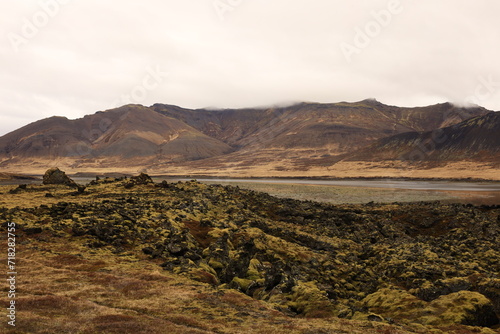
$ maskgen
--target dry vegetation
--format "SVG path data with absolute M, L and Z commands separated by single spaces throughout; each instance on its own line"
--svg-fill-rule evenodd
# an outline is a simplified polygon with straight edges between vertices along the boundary
M 155 185 L 143 179 L 117 181 L 108 179 L 89 185 L 83 194 L 64 186 L 29 186 L 24 189 L 8 186 L 0 187 L 0 223 L 17 222 L 18 319 L 15 333 L 305 333 L 500 333 L 490 328 L 469 326 L 486 319 L 468 319 L 468 315 L 482 314 L 469 307 L 484 308 L 484 312 L 498 311 L 498 282 L 493 277 L 498 274 L 498 250 L 486 236 L 472 235 L 466 223 L 472 219 L 488 234 L 498 233 L 497 211 L 457 206 L 458 218 L 449 215 L 448 208 L 426 205 L 429 215 L 414 217 L 425 207 L 399 205 L 351 206 L 334 207 L 324 204 L 278 199 L 262 194 L 231 187 L 211 186 L 193 182 Z M 359 224 L 377 224 L 381 224 L 368 236 Z M 441 239 L 442 249 L 429 242 L 426 235 Z M 452 252 L 462 252 L 455 258 L 443 250 L 447 247 Z M 453 225 L 456 230 L 448 239 L 447 232 Z M 9 329 L 4 320 L 0 328 Z M 428 222 L 433 214 L 437 222 Z M 480 247 L 474 243 L 482 239 Z

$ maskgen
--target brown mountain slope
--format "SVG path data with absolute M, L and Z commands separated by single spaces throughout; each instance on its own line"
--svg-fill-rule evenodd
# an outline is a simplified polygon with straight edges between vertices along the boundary
M 330 166 L 340 160 L 344 155 L 371 144 L 376 140 L 402 133 L 416 131 L 428 131 L 454 124 L 466 119 L 487 114 L 489 111 L 483 108 L 460 108 L 448 103 L 418 108 L 402 108 L 386 105 L 374 100 L 366 100 L 354 103 L 338 103 L 332 104 L 302 103 L 291 106 L 255 109 L 191 110 L 169 105 L 156 104 L 151 107 L 131 105 L 86 116 L 80 119 L 72 120 L 62 117 L 53 117 L 30 124 L 0 138 L 0 167 L 7 168 L 36 166 L 42 170 L 57 165 L 75 169 L 90 168 L 121 168 L 135 171 L 144 168 L 165 172 L 174 167 L 204 169 L 208 175 L 215 170 L 228 167 L 246 168 L 253 167 L 281 170 L 305 171 L 309 168 Z
M 139 159 L 145 162 L 152 159 L 181 160 L 201 159 L 220 154 L 228 153 L 231 149 L 228 145 L 203 134 L 179 120 L 162 115 L 147 108 L 135 105 L 129 105 L 117 109 L 86 116 L 80 119 L 72 120 L 62 117 L 54 117 L 35 122 L 8 134 L 0 138 L 0 157 L 5 161 L 45 158 L 52 159 L 59 158 L 82 159 L 106 158 L 113 157 L 120 160 Z
M 379 160 L 401 160 L 421 162 L 444 162 L 455 161 L 500 162 L 500 113 L 492 112 L 486 115 L 475 117 L 457 124 L 437 130 L 424 132 L 412 132 L 384 138 L 352 155 L 349 160 L 375 161 Z
M 343 103 L 329 104 L 303 103 L 288 107 L 261 109 L 189 110 L 167 105 L 154 105 L 153 108 L 160 113 L 179 119 L 208 135 L 223 141 L 230 145 L 240 148 L 260 149 L 265 148 L 296 149 L 326 149 L 335 154 L 350 152 L 355 148 L 362 147 L 377 139 L 400 133 L 414 131 L 427 131 L 453 124 L 475 116 L 486 114 L 488 111 L 482 108 L 460 108 L 448 103 L 418 108 L 402 108 L 385 105 L 374 100 L 365 100 L 357 103 Z
M 239 171 L 251 169 L 260 176 L 264 171 L 293 172 L 306 171 L 312 168 L 327 168 L 342 159 L 344 155 L 366 146 L 379 139 L 405 132 L 434 130 L 476 116 L 488 113 L 485 108 L 460 108 L 448 103 L 425 107 L 403 108 L 385 105 L 374 100 L 365 100 L 355 103 L 344 103 L 327 104 L 303 103 L 283 108 L 227 110 L 190 110 L 164 105 L 152 106 L 159 112 L 180 119 L 203 132 L 233 145 L 237 150 L 231 154 L 218 156 L 202 161 L 191 163 L 183 168 L 193 168 L 193 172 L 210 166 L 233 173 L 235 168 Z

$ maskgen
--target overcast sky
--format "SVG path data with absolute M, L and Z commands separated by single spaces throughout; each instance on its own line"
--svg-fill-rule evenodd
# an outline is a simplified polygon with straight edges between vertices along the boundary
M 474 102 L 493 110 L 500 110 L 500 0 L 392 0 L 388 1 L 368 0 L 116 0 L 74 0 L 0 1 L 1 46 L 0 51 L 0 96 L 1 102 L 0 135 L 39 119 L 57 115 L 75 118 L 128 103 L 152 104 L 165 103 L 191 108 L 214 107 L 252 107 L 301 101 L 322 102 L 356 101 L 373 97 L 384 103 L 402 106 L 426 105 L 448 101 L 459 103 Z

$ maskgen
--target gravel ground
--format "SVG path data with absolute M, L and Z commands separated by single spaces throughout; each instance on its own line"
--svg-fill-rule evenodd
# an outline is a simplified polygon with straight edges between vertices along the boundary
M 206 183 L 215 183 L 227 185 L 237 186 L 243 189 L 265 192 L 277 197 L 324 202 L 335 204 L 358 204 L 372 202 L 387 203 L 400 202 L 432 201 L 437 200 L 455 200 L 460 201 L 460 197 L 449 193 L 436 191 L 416 190 L 389 189 L 383 188 L 367 188 L 336 186 L 310 185 L 294 184 L 270 184 L 243 182 L 211 182 L 207 181 Z

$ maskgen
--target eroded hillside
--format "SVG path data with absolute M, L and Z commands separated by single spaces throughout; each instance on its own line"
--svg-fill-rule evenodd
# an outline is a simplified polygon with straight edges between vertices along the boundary
M 382 138 L 412 131 L 429 131 L 457 123 L 475 116 L 484 115 L 490 111 L 480 107 L 472 108 L 458 107 L 448 103 L 416 108 L 402 108 L 386 105 L 374 100 L 365 100 L 355 103 L 344 102 L 331 104 L 303 103 L 285 107 L 274 107 L 250 109 L 192 110 L 175 106 L 156 104 L 150 107 L 131 105 L 92 114 L 79 119 L 70 120 L 65 117 L 52 117 L 35 122 L 0 137 L 0 167 L 9 172 L 41 173 L 48 168 L 63 165 L 68 171 L 79 172 L 107 170 L 133 173 L 145 170 L 159 174 L 179 168 L 183 174 L 213 174 L 220 170 L 226 175 L 246 171 L 254 176 L 261 175 L 260 167 L 269 177 L 275 172 L 285 175 L 287 171 L 292 170 L 305 176 L 310 168 L 318 168 L 319 175 L 329 174 L 329 169 L 347 154 L 364 147 Z

